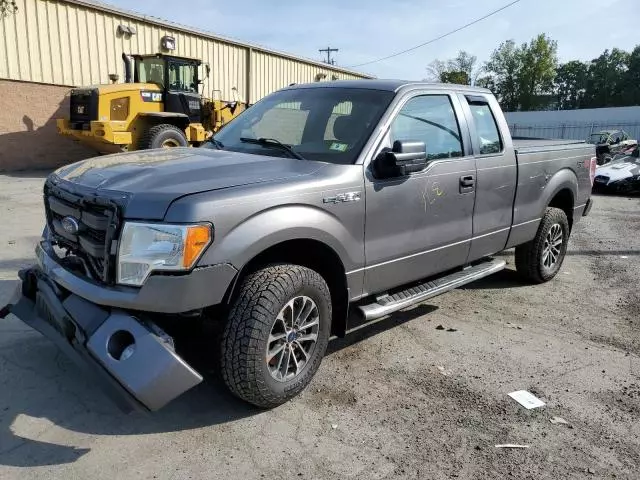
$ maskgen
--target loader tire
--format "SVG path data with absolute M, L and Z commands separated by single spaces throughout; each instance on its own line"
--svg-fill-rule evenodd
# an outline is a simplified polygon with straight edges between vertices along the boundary
M 223 334 L 221 349 L 221 373 L 224 381 L 233 394 L 245 401 L 262 408 L 272 408 L 284 403 L 301 392 L 308 384 L 318 369 L 326 350 L 330 336 L 332 308 L 329 289 L 322 276 L 309 268 L 290 264 L 270 265 L 248 275 L 242 282 L 239 293 L 233 302 Z
M 141 136 L 138 145 L 138 150 L 149 149 L 164 148 L 183 147 L 187 147 L 188 143 L 184 132 L 174 125 L 168 124 L 160 124 L 152 127 Z
M 526 280 L 533 283 L 543 283 L 552 279 L 558 272 L 563 262 L 566 253 L 570 230 L 566 214 L 563 210 L 556 208 L 547 208 L 538 228 L 535 238 L 531 241 L 525 244 L 517 246 L 515 250 L 515 260 L 517 272 Z

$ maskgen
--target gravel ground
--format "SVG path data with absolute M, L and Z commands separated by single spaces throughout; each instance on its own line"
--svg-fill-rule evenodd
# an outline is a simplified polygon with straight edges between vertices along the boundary
M 591 215 L 575 227 L 565 264 L 557 278 L 542 286 L 520 284 L 513 270 L 512 252 L 505 252 L 510 268 L 496 275 L 445 295 L 331 343 L 329 352 L 311 386 L 297 399 L 272 411 L 259 411 L 237 401 L 216 381 L 195 388 L 156 414 L 123 416 L 47 340 L 12 317 L 0 323 L 0 479 L 148 478 L 169 479 L 230 478 L 372 478 L 507 478 L 530 479 L 587 478 L 637 478 L 640 470 L 640 221 L 640 198 L 599 197 Z M 41 187 L 44 175 L 0 176 L 0 304 L 8 299 L 16 283 L 16 270 L 31 263 L 33 248 L 42 227 Z M 548 403 L 543 409 L 525 410 L 506 394 L 525 388 Z M 526 449 L 498 449 L 494 445 L 509 443 L 528 445 Z M 563 417 L 569 425 L 550 423 L 553 416 Z

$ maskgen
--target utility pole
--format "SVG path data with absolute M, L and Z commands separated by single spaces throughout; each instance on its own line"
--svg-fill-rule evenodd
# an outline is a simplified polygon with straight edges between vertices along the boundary
M 326 52 L 327 56 L 326 60 L 322 60 L 326 63 L 331 65 L 335 65 L 335 60 L 331 58 L 331 53 L 333 52 L 337 52 L 340 50 L 336 48 L 332 48 L 328 46 L 326 49 L 319 49 L 320 54 L 321 53 Z

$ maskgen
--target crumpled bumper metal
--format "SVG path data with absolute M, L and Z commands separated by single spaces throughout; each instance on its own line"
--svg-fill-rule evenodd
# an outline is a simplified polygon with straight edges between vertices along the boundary
M 125 413 L 136 410 L 155 411 L 202 381 L 202 376 L 192 368 L 174 351 L 172 339 L 153 323 L 141 321 L 126 311 L 101 307 L 76 295 L 63 290 L 38 267 L 32 267 L 19 273 L 22 282 L 8 306 L 0 309 L 0 319 L 11 313 L 55 343 L 57 347 L 90 375 Z

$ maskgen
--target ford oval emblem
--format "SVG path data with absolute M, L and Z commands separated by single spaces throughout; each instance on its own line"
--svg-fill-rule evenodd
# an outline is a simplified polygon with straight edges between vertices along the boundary
M 78 233 L 79 229 L 79 224 L 77 219 L 71 216 L 66 216 L 61 221 L 62 228 L 68 233 L 74 235 Z

